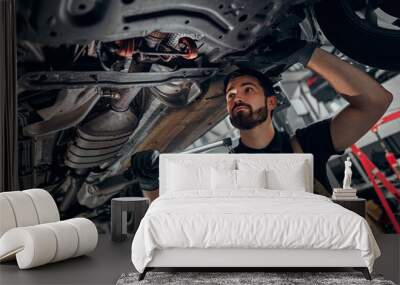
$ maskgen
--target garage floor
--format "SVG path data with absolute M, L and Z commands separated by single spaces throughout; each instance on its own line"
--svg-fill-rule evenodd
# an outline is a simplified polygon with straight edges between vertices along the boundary
M 83 256 L 76 258 L 28 270 L 19 270 L 15 262 L 9 262 L 0 265 L 0 284 L 4 285 L 19 284 L 115 284 L 121 274 L 125 272 L 130 272 L 135 271 L 130 259 L 131 239 L 120 243 L 113 243 L 108 235 L 103 234 L 99 236 L 99 241 L 97 249 L 87 256 Z M 393 281 L 397 284 L 400 284 L 400 235 L 384 235 L 380 236 L 375 236 L 382 252 L 382 256 L 375 262 L 374 272 L 383 274 L 385 278 Z

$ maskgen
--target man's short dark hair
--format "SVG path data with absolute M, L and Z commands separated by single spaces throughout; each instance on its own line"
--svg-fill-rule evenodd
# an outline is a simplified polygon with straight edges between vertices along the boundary
M 232 72 L 225 77 L 224 82 L 224 93 L 226 93 L 226 89 L 229 82 L 231 80 L 240 76 L 244 76 L 246 75 L 254 77 L 258 80 L 260 84 L 264 91 L 264 93 L 266 97 L 273 96 L 275 95 L 273 84 L 269 78 L 264 74 L 254 69 L 246 68 L 241 68 Z

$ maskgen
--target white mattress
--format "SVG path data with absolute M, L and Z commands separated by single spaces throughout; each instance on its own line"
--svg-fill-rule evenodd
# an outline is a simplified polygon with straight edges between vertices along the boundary
M 166 193 L 153 202 L 141 222 L 132 244 L 132 261 L 136 269 L 141 273 L 152 259 L 155 249 L 178 248 L 227 248 L 324 249 L 355 249 L 360 250 L 363 260 L 371 273 L 374 261 L 380 255 L 380 251 L 369 227 L 365 219 L 333 202 L 326 197 L 306 192 L 257 189 L 248 189 L 242 191 L 232 192 L 232 195 L 219 197 L 205 196 L 199 197 L 196 190 L 190 191 Z

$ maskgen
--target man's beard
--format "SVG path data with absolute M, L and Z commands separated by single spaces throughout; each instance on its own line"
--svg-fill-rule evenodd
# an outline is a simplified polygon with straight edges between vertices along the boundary
M 246 104 L 240 104 L 240 106 L 247 106 L 249 111 L 247 112 L 245 111 L 235 112 L 235 109 L 233 109 L 232 114 L 229 118 L 232 125 L 237 128 L 243 130 L 247 130 L 251 129 L 267 120 L 268 114 L 268 108 L 265 106 L 258 109 L 253 112 L 252 107 Z

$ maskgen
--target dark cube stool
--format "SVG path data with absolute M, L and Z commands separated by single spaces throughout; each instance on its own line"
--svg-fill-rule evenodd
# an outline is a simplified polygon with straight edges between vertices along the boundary
M 111 237 L 112 241 L 122 241 L 126 240 L 129 235 L 134 235 L 138 228 L 141 220 L 145 214 L 149 206 L 149 199 L 141 197 L 121 197 L 119 198 L 115 198 L 111 200 Z
M 361 198 L 354 198 L 356 199 L 348 200 L 332 199 L 333 202 L 338 204 L 345 208 L 346 208 L 358 214 L 364 218 L 366 217 L 366 200 Z

